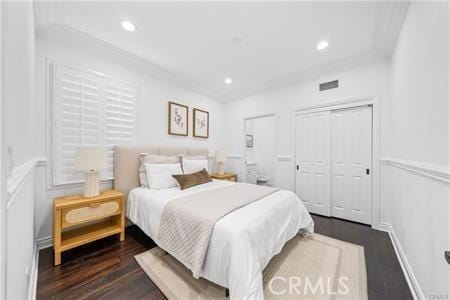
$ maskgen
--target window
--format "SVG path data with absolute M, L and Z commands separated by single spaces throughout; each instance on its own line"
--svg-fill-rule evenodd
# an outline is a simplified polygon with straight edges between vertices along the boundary
M 135 124 L 136 88 L 123 83 L 61 65 L 55 64 L 54 69 L 53 93 L 54 107 L 54 172 L 53 176 L 55 185 L 80 182 L 84 177 L 84 173 L 74 169 L 74 163 L 76 148 L 82 146 L 102 146 L 107 149 L 108 161 L 107 169 L 101 171 L 101 180 L 113 179 L 113 146 L 120 144 L 135 144 Z

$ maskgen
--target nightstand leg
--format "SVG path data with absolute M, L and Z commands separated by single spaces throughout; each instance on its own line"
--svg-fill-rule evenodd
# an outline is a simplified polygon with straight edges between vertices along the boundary
M 125 210 L 126 212 L 125 205 L 125 201 L 123 196 L 121 199 L 122 200 L 122 204 L 121 206 L 122 210 L 122 214 L 120 216 L 120 221 L 119 219 L 120 225 L 122 230 L 120 234 L 120 241 L 124 241 L 125 237 L 125 222 L 126 224 L 125 217 Z
M 61 264 L 61 250 L 60 252 L 61 244 L 61 233 L 62 235 L 61 228 L 61 210 L 57 208 L 54 212 L 53 236 L 54 259 L 55 266 Z
M 61 264 L 61 252 L 58 252 L 54 251 L 54 265 L 56 266 Z

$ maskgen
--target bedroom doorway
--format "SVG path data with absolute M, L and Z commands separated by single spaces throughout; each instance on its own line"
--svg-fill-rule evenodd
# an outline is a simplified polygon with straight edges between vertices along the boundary
M 252 117 L 244 120 L 245 129 L 244 154 L 245 182 L 254 184 L 272 186 L 275 184 L 275 170 L 276 166 L 275 161 L 275 115 L 265 115 L 263 116 Z
M 296 151 L 296 192 L 310 212 L 326 216 L 332 216 L 371 225 L 372 190 L 372 106 L 365 105 L 340 109 L 300 113 L 296 115 L 296 135 L 295 139 Z

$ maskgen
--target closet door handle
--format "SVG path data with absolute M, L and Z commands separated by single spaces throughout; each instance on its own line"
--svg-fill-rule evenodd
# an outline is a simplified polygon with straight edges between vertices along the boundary
M 369 175 L 370 173 L 370 169 L 366 169 L 366 174 Z
M 299 170 L 299 165 L 296 165 L 296 170 Z

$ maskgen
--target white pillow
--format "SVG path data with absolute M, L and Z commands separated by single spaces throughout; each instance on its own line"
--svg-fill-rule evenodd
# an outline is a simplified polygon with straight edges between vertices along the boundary
M 157 163 L 159 164 L 168 163 L 170 164 L 179 163 L 180 161 L 178 157 L 170 156 L 155 155 L 147 153 L 141 153 L 139 156 L 139 160 L 140 164 L 138 172 L 139 172 L 139 180 L 142 187 L 149 187 L 146 173 L 145 164 L 150 163 Z
M 189 174 L 194 173 L 200 171 L 204 169 L 209 172 L 208 165 L 208 160 L 206 159 L 188 159 L 183 157 L 182 161 L 184 174 Z
M 171 176 L 174 175 L 178 175 L 183 174 L 182 168 L 180 163 L 169 164 L 147 163 L 145 166 L 148 182 L 149 188 L 153 190 L 165 189 L 179 186 L 176 179 Z

